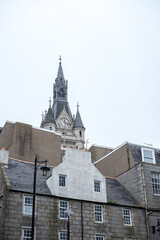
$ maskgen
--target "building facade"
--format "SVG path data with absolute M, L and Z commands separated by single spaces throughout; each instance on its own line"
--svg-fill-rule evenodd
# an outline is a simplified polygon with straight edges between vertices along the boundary
M 125 142 L 125 143 L 115 149 L 111 152 L 94 163 L 97 168 L 105 175 L 105 174 L 112 177 L 116 177 L 125 188 L 128 189 L 140 204 L 140 205 L 145 207 L 146 211 L 146 220 L 147 222 L 149 239 L 155 240 L 160 238 L 160 149 Z
M 64 164 L 64 168 L 62 167 L 50 168 L 51 176 L 45 181 L 46 177 L 42 176 L 40 168 L 37 172 L 36 205 L 35 224 L 35 239 L 40 240 L 58 240 L 67 240 L 68 233 L 67 228 L 68 218 L 65 210 L 71 210 L 73 214 L 70 218 L 70 239 L 83 240 L 115 240 L 119 239 L 130 240 L 143 240 L 147 238 L 145 211 L 128 191 L 115 179 L 103 177 L 99 171 L 93 165 L 91 171 L 91 159 L 87 152 L 82 152 L 86 155 L 85 160 L 89 161 L 84 168 L 80 163 L 79 168 L 83 173 L 83 178 L 88 176 L 89 185 L 86 185 L 86 192 L 92 192 L 92 194 L 85 195 L 83 188 L 84 182 L 77 182 L 76 174 L 70 170 L 71 165 L 63 173 L 64 177 L 70 171 L 70 175 L 66 177 L 72 180 L 64 182 L 61 173 L 66 168 L 65 161 L 69 161 L 72 153 L 78 149 L 67 152 L 68 160 L 66 158 L 59 166 Z M 10 239 L 21 240 L 31 239 L 32 205 L 33 201 L 32 194 L 32 187 L 34 164 L 11 159 L 1 160 L 0 169 L 0 179 L 3 184 L 0 185 L 1 206 L 0 211 L 0 239 L 6 240 Z M 77 186 L 74 197 L 66 192 L 64 183 L 72 186 L 73 190 Z M 49 179 L 52 179 L 53 175 L 58 175 L 57 181 L 55 177 L 54 185 Z M 74 159 L 77 166 L 80 161 L 79 157 Z M 59 189 L 59 192 L 53 192 L 53 189 Z M 74 165 L 72 170 L 77 168 Z M 101 197 L 95 197 L 99 194 Z M 57 168 L 56 173 L 54 170 Z M 91 198 L 95 195 L 94 199 Z M 104 180 L 106 181 L 104 185 Z

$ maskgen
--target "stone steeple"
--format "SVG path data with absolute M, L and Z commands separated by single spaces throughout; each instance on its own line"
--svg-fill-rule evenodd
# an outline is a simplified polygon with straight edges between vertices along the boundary
M 68 102 L 68 82 L 69 81 L 65 80 L 62 67 L 61 60 L 61 56 L 59 59 L 59 65 L 57 77 L 53 86 L 53 104 L 52 109 L 54 116 L 54 120 L 56 120 L 59 115 L 62 111 L 65 105 L 65 108 L 71 119 L 72 119 L 72 116 L 70 108 Z
M 53 85 L 53 104 L 51 108 L 51 100 L 48 102 L 50 102 L 48 111 L 43 115 L 41 125 L 42 128 L 45 128 L 62 134 L 62 147 L 64 148 L 69 146 L 73 148 L 84 148 L 85 139 L 84 136 L 85 129 L 80 115 L 79 109 L 79 105 L 77 105 L 77 111 L 75 119 L 74 117 L 73 117 L 69 106 L 68 99 L 68 82 L 64 77 L 61 60 L 61 56 L 59 59 L 59 64 L 57 76 Z
M 77 103 L 77 111 L 74 123 L 73 127 L 76 128 L 76 127 L 80 127 L 84 128 L 84 126 L 80 115 L 79 108 L 79 103 Z

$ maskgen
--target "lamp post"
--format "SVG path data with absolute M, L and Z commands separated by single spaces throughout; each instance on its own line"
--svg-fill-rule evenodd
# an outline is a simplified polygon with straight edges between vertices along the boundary
M 69 210 L 66 210 L 65 213 L 66 213 L 68 217 L 67 228 L 68 240 L 70 240 L 70 221 L 69 220 L 71 215 L 75 215 L 73 214 L 75 213 Z
M 47 166 L 47 160 L 43 161 L 38 161 L 38 156 L 35 157 L 34 171 L 34 175 L 33 188 L 33 200 L 32 215 L 32 227 L 31 236 L 31 240 L 34 240 L 34 228 L 35 212 L 35 204 L 36 188 L 36 175 L 38 167 L 41 163 L 45 163 L 45 166 L 43 166 L 40 168 L 43 172 L 43 176 L 46 176 L 48 171 L 50 170 Z

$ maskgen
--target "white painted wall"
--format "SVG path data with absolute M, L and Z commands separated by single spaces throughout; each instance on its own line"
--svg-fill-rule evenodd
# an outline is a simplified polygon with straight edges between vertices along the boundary
M 75 150 L 67 148 L 65 153 L 65 157 L 63 162 L 53 169 L 51 177 L 47 179 L 47 184 L 50 190 L 53 195 L 58 196 L 69 198 L 84 200 L 94 201 L 101 202 L 105 202 L 107 201 L 106 190 L 106 183 L 105 178 L 93 164 L 92 165 L 91 158 L 91 153 L 80 150 Z M 59 174 L 66 175 L 66 186 L 64 187 L 59 186 Z M 101 181 L 101 192 L 95 192 L 94 189 L 94 180 L 98 180 Z

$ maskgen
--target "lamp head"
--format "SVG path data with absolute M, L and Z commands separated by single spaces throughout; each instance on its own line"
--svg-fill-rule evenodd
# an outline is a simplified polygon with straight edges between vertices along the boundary
M 46 176 L 48 171 L 50 171 L 50 169 L 51 168 L 47 167 L 47 159 L 44 167 L 43 165 L 40 169 L 43 171 L 43 176 Z

